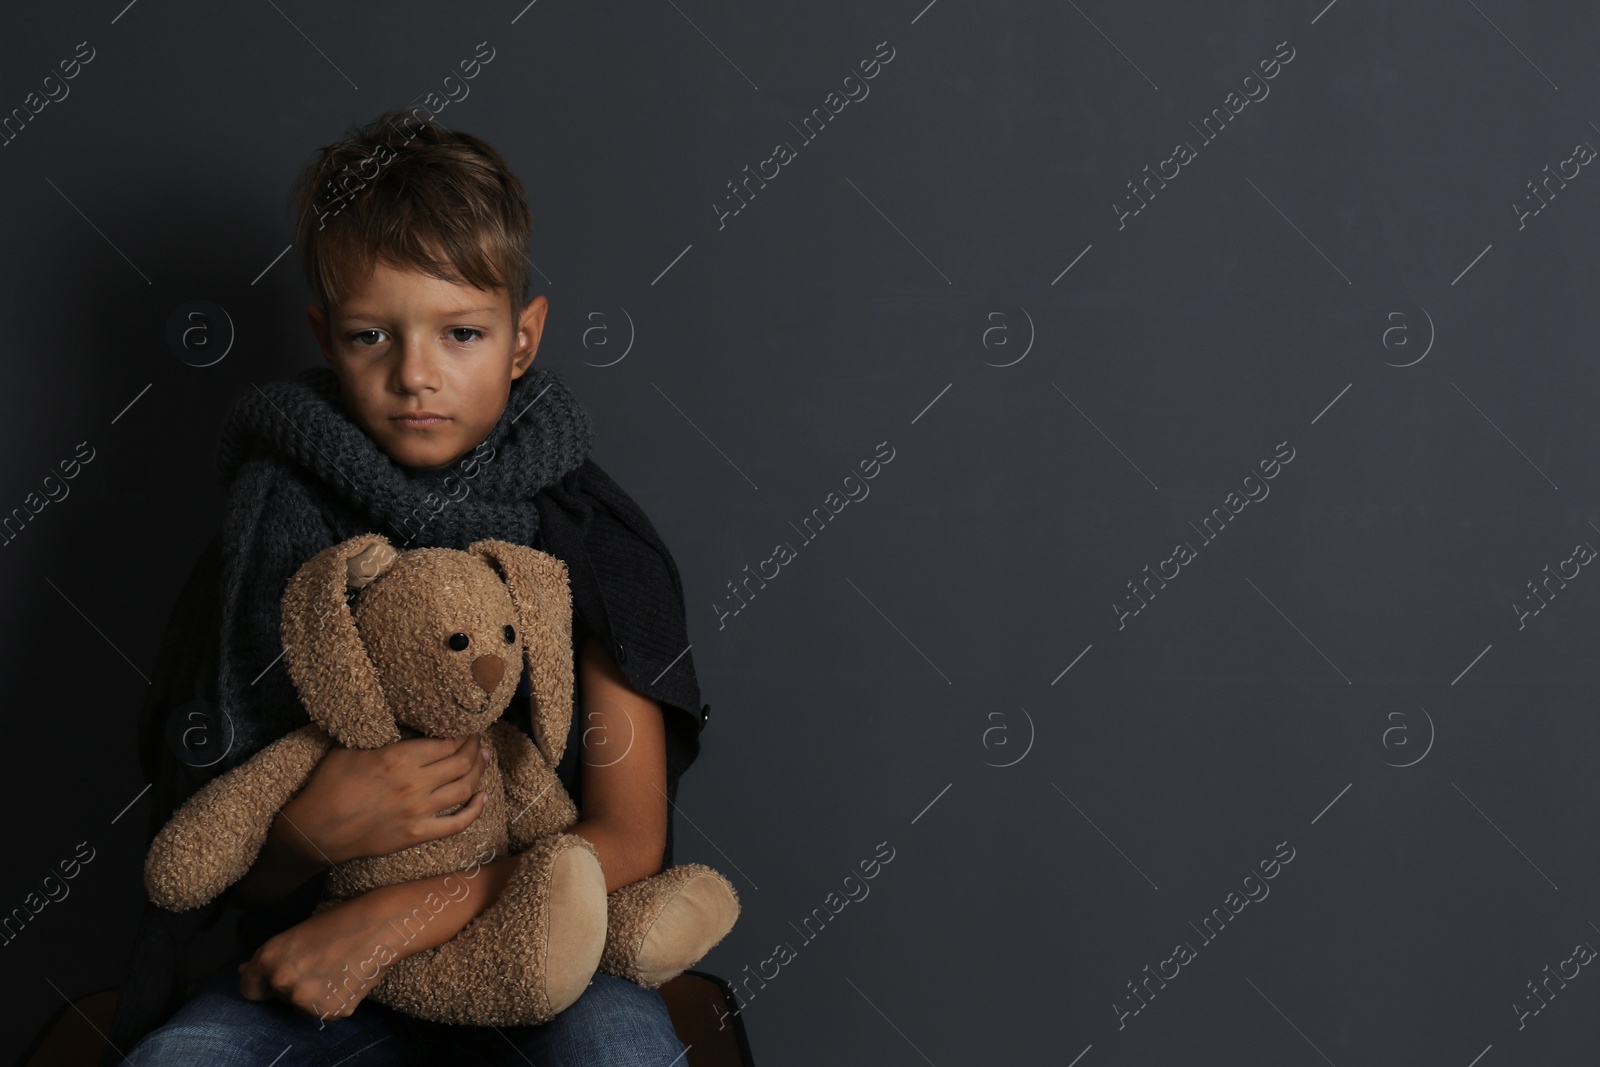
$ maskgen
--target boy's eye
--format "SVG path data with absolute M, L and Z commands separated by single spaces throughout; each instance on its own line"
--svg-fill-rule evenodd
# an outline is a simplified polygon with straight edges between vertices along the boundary
M 360 331 L 351 335 L 351 340 L 359 345 L 368 346 L 379 343 L 376 339 L 369 342 L 361 340 L 365 338 L 383 333 L 383 331 L 374 329 Z
M 470 343 L 471 338 L 465 338 L 458 336 L 461 334 L 468 334 L 478 337 L 482 337 L 482 331 L 474 328 L 457 327 L 450 330 L 454 340 L 464 344 Z

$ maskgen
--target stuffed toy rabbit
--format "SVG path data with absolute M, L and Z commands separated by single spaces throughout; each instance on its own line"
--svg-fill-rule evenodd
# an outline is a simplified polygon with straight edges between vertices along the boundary
M 529 547 L 487 539 L 464 551 L 428 547 L 398 553 L 381 534 L 366 534 L 328 548 L 304 564 L 289 581 L 282 600 L 282 633 L 288 670 L 312 724 L 290 733 L 200 789 L 177 811 L 153 841 L 146 860 L 146 887 L 156 905 L 178 912 L 200 907 L 242 877 L 255 862 L 276 813 L 301 787 L 332 745 L 371 750 L 412 735 L 454 739 L 485 729 L 491 756 L 479 780 L 489 799 L 479 817 L 456 834 L 388 854 L 339 863 L 329 871 L 324 906 L 384 885 L 465 870 L 491 858 L 515 854 L 518 865 L 496 901 L 450 941 L 395 961 L 368 994 L 376 1001 L 423 1019 L 470 1025 L 518 1025 L 544 1023 L 579 999 L 597 968 L 653 989 L 691 965 L 729 932 L 739 913 L 738 897 L 724 876 L 698 863 L 676 866 L 608 894 L 593 845 L 569 831 L 579 815 L 555 772 L 565 748 L 573 711 L 572 603 L 567 568 L 560 559 Z M 525 661 L 533 693 L 532 738 L 501 718 L 517 689 Z

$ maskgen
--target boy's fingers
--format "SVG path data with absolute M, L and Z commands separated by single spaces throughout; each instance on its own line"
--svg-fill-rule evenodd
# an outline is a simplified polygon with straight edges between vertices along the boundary
M 264 1001 L 270 999 L 272 994 L 265 981 L 264 976 L 260 968 L 252 965 L 253 961 L 240 966 L 240 991 L 242 996 L 249 1000 L 256 1001 Z
M 476 775 L 483 765 L 480 745 L 476 735 L 472 735 L 451 755 L 428 766 L 434 773 L 435 788 L 451 782 L 472 776 L 473 785 L 476 785 Z
M 471 741 L 475 741 L 477 735 L 473 734 L 468 739 L 438 738 L 417 738 L 403 740 L 394 744 L 409 746 L 416 755 L 419 766 L 429 766 L 448 760 L 458 754 Z
M 480 792 L 473 795 L 470 801 L 459 811 L 449 816 L 436 817 L 429 821 L 434 825 L 430 827 L 430 832 L 435 831 L 430 839 L 437 839 L 457 833 L 473 822 L 486 807 L 487 794 Z
M 478 791 L 477 782 L 469 781 L 466 775 L 462 777 L 446 783 L 433 791 L 429 797 L 429 802 L 437 812 L 467 801 Z

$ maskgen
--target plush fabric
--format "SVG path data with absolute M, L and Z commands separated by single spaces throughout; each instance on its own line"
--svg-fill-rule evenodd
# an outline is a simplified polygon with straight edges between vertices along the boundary
M 535 530 L 529 543 L 569 563 L 574 609 L 574 641 L 591 632 L 603 641 L 632 687 L 661 703 L 666 714 L 668 796 L 675 801 L 679 777 L 696 758 L 705 716 L 688 641 L 681 582 L 671 554 L 642 510 L 587 454 L 577 466 L 536 490 L 525 480 L 504 485 L 489 479 L 491 466 L 469 481 L 459 471 L 415 472 L 396 467 L 400 479 L 430 486 L 436 500 L 461 490 L 445 481 L 452 473 L 479 494 L 496 494 L 522 531 Z M 233 408 L 217 458 L 225 479 L 259 463 L 276 469 L 271 501 L 250 499 L 236 477 L 229 485 L 225 530 L 238 530 L 241 510 L 255 509 L 259 521 L 282 523 L 319 548 L 360 532 L 384 529 L 385 520 L 365 507 L 397 507 L 372 490 L 357 492 L 341 469 L 378 469 L 391 462 L 342 412 L 331 372 L 319 367 L 263 389 L 279 406 L 243 397 Z M 220 530 L 196 561 L 173 606 L 139 720 L 139 763 L 152 785 L 149 830 L 152 837 L 188 796 L 273 737 L 268 729 L 244 722 L 213 720 L 213 739 L 220 745 L 234 732 L 227 758 L 210 764 L 180 756 L 168 740 L 168 724 L 192 700 L 221 703 L 222 661 L 240 651 L 238 618 L 225 623 L 226 562 L 238 563 L 249 537 L 228 542 Z M 145 905 L 110 1037 L 123 1048 L 160 1022 L 182 1001 L 188 978 L 184 951 L 197 933 L 217 921 L 229 899 L 225 896 L 200 909 L 178 915 Z M 565 393 L 554 373 L 531 370 L 513 383 L 505 414 L 486 440 L 505 471 L 525 468 L 530 453 L 563 431 L 539 431 L 547 386 Z M 244 913 L 240 930 L 247 946 L 308 916 L 323 888 L 315 878 L 286 902 Z M 318 445 L 275 450 L 282 433 L 247 431 L 268 413 L 278 418 L 286 388 L 300 420 L 295 427 Z M 582 797 L 578 746 L 569 746 L 557 771 L 569 794 Z M 279 663 L 257 680 L 258 706 L 276 689 L 279 709 L 289 679 Z M 427 535 L 449 534 L 451 524 L 419 526 L 413 544 L 441 543 Z M 281 575 L 262 573 L 260 585 L 281 592 L 290 564 L 281 563 Z M 254 649 L 258 673 L 280 650 Z M 674 823 L 670 813 L 664 867 L 672 863 Z M 568 411 L 569 431 L 578 441 L 588 437 Z M 513 711 L 506 719 L 531 735 L 531 724 Z M 499 527 L 481 532 L 515 541 L 514 531 Z M 437 518 L 449 518 L 461 502 L 450 502 Z M 229 678 L 252 682 L 235 665 Z M 295 725 L 293 714 L 283 714 L 285 729 Z M 458 538 L 479 532 L 456 528 Z
M 738 897 L 724 877 L 701 864 L 686 864 L 663 871 L 653 878 L 621 887 L 611 895 L 611 912 L 600 967 L 604 972 L 624 977 L 650 988 L 656 988 L 683 971 L 683 958 L 699 958 L 714 945 L 735 922 L 739 913 Z

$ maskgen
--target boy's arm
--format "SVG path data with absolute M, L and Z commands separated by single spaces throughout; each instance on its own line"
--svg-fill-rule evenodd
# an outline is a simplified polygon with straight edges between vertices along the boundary
M 239 966 L 241 994 L 251 1000 L 283 999 L 308 1014 L 327 1020 L 348 1016 L 387 969 L 400 959 L 447 942 L 494 902 L 520 861 L 514 855 L 456 872 L 378 888 L 324 909 L 265 942 L 249 961 Z M 420 908 L 432 917 L 418 929 L 402 925 Z M 352 974 L 360 976 L 355 988 L 347 981 Z M 408 941 L 400 931 L 411 930 Z
M 582 733 L 575 743 L 582 744 L 582 819 L 568 831 L 586 838 L 598 852 L 608 893 L 659 872 L 665 848 L 667 819 L 665 729 L 660 703 L 633 691 L 601 641 L 589 633 L 580 647 L 578 664 Z
M 329 869 L 332 863 L 317 854 L 315 846 L 280 810 L 273 818 L 265 841 L 253 865 L 234 887 L 233 898 L 236 903 L 249 906 L 274 902 L 286 896 L 312 877 Z

